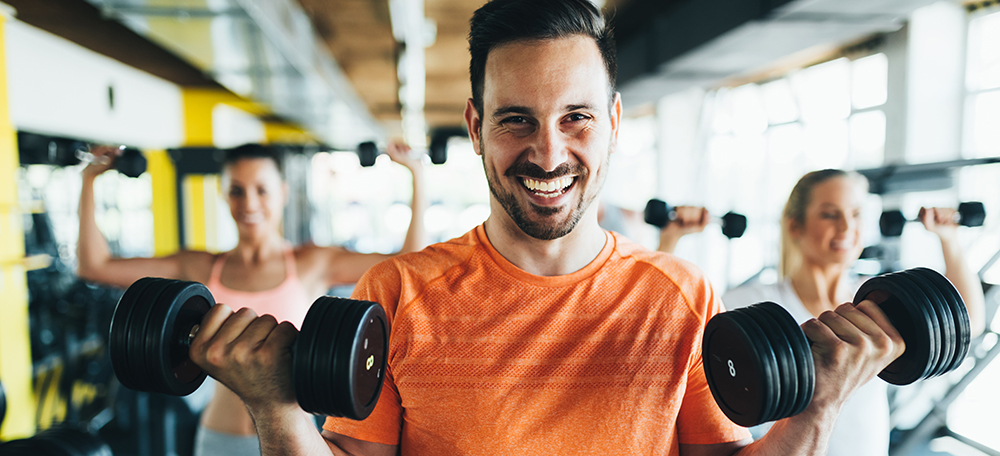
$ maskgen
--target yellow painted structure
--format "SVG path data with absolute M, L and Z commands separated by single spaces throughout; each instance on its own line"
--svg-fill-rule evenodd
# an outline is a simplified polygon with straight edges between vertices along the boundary
M 0 432 L 0 441 L 32 436 L 35 432 L 35 396 L 32 389 L 32 369 L 28 312 L 28 296 L 24 260 L 24 242 L 22 214 L 19 207 L 16 183 L 19 164 L 16 141 L 16 133 L 9 117 L 6 74 L 5 37 L 5 15 L 0 12 L 0 379 L 6 392 L 7 410 Z
M 151 175 L 152 187 L 152 209 L 154 221 L 154 256 L 166 256 L 179 251 L 178 216 L 177 212 L 176 173 L 173 163 L 165 150 L 146 151 L 147 165 L 147 172 Z

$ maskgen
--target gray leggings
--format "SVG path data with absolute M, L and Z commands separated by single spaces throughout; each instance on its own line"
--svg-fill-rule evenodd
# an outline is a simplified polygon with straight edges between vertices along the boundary
M 194 448 L 194 456 L 260 456 L 261 452 L 258 437 L 255 435 L 248 436 L 227 434 L 209 430 L 199 426 L 196 432 Z

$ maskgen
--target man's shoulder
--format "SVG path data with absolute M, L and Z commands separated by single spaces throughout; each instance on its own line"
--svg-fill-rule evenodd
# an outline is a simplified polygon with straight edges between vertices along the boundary
M 480 246 L 474 230 L 463 235 L 444 242 L 432 244 L 419 251 L 398 255 L 377 265 L 372 271 L 376 273 L 384 272 L 388 269 L 403 276 L 429 278 L 439 276 L 449 269 L 459 264 L 466 262 L 469 258 Z
M 703 272 L 694 264 L 669 253 L 654 251 L 632 241 L 617 233 L 612 233 L 615 239 L 615 245 L 618 261 L 628 261 L 640 266 L 647 266 L 647 270 L 656 274 L 663 274 L 676 280 L 701 282 L 707 280 Z

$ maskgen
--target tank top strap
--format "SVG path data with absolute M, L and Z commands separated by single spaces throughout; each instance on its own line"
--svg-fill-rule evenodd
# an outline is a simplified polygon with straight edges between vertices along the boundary
M 228 252 L 218 254 L 213 264 L 208 283 L 211 284 L 221 284 L 221 274 Z
M 294 249 L 289 241 L 285 241 L 285 248 L 284 252 L 286 265 L 286 280 L 293 279 L 297 279 L 297 273 L 295 257 L 294 253 Z

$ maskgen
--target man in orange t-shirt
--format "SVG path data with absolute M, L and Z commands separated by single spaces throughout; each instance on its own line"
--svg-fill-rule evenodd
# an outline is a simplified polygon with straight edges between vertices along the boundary
M 678 443 L 705 444 L 742 440 L 748 433 L 725 418 L 712 398 L 702 370 L 700 333 L 720 305 L 706 279 L 694 267 L 671 256 L 654 253 L 608 231 L 595 258 L 579 270 L 556 276 L 534 275 L 511 263 L 491 245 L 485 224 L 461 237 L 395 261 L 384 262 L 370 270 L 355 289 L 355 298 L 384 303 L 392 327 L 387 379 L 373 414 L 363 421 L 328 418 L 324 429 L 358 440 L 401 446 L 403 454 L 586 454 L 612 449 L 621 454 L 677 454 Z
M 667 254 L 650 252 L 599 228 L 595 201 L 603 184 L 610 153 L 615 150 L 622 105 L 615 88 L 614 42 L 601 14 L 589 0 L 494 0 L 479 9 L 472 19 L 470 37 L 472 95 L 464 114 L 474 147 L 483 160 L 491 195 L 491 214 L 484 224 L 460 238 L 385 262 L 371 269 L 357 286 L 355 297 L 378 301 L 386 308 L 392 329 L 385 387 L 371 416 L 361 423 L 329 419 L 321 436 L 297 406 L 291 386 L 289 348 L 295 336 L 294 327 L 246 312 L 233 313 L 219 304 L 208 313 L 191 347 L 192 359 L 243 399 L 257 426 L 263 454 L 395 455 L 400 454 L 660 454 L 689 456 L 756 455 L 823 455 L 841 403 L 904 350 L 900 337 L 873 303 L 847 304 L 803 325 L 815 356 L 816 384 L 813 401 L 803 413 L 776 423 L 764 439 L 751 443 L 747 433 L 724 418 L 707 390 L 701 363 L 700 343 L 705 323 L 721 306 L 706 279 L 691 266 Z

